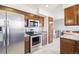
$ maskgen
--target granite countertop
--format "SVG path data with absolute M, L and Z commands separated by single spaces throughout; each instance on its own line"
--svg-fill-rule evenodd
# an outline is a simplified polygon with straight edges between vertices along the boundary
M 61 38 L 65 38 L 73 40 L 79 41 L 79 34 L 77 33 L 66 33 L 62 35 Z
M 23 36 L 26 37 L 30 35 L 26 34 Z

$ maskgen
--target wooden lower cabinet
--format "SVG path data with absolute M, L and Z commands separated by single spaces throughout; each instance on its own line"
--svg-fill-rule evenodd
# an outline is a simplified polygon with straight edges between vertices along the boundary
M 47 45 L 47 34 L 42 34 L 42 46 Z
M 76 49 L 75 53 L 79 54 L 79 42 L 76 43 L 77 47 L 76 45 Z
M 79 54 L 79 42 L 74 40 L 63 38 L 61 38 L 60 41 L 60 53 L 63 54 Z
M 76 47 L 76 49 L 75 54 L 79 54 L 79 47 Z
M 25 46 L 24 49 L 25 53 L 29 53 L 30 51 L 30 37 L 28 35 L 26 38 L 25 36 L 24 45 Z
M 74 47 L 75 42 L 68 39 L 61 38 L 61 39 L 60 43 L 61 41 L 60 46 L 60 50 L 61 54 L 70 54 L 74 53 L 74 51 L 75 45 Z

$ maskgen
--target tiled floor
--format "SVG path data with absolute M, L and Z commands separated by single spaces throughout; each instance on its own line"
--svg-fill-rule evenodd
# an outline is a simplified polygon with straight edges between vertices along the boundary
M 31 53 L 34 54 L 59 54 L 60 52 L 60 39 L 58 38 L 56 39 L 54 39 L 53 43 L 47 45 L 43 47 L 35 52 Z

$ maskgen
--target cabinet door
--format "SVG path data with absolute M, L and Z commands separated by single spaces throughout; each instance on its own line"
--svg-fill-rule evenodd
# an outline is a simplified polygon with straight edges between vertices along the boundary
M 42 27 L 44 27 L 44 17 L 40 16 L 39 17 L 39 22 L 40 22 Z
M 75 54 L 79 54 L 79 47 L 76 47 L 75 50 Z
M 28 35 L 26 38 L 25 36 L 25 42 L 24 40 L 25 44 L 24 42 L 25 49 L 24 47 L 25 53 L 29 53 L 30 51 L 30 39 Z
M 53 41 L 53 18 L 52 17 L 48 17 L 48 43 L 54 42 Z
M 77 42 L 75 49 L 75 53 L 78 54 L 79 54 L 79 42 Z
M 75 42 L 69 39 L 67 39 L 61 38 L 60 43 L 60 53 L 63 54 L 73 54 L 75 50 Z
M 42 44 L 43 46 L 47 44 L 47 34 L 42 34 Z
M 72 6 L 72 7 L 67 8 L 64 10 L 65 20 L 65 25 L 69 26 L 73 25 L 77 25 L 77 10 L 76 6 Z
M 79 3 L 77 6 L 76 4 L 77 10 L 77 23 L 79 26 Z

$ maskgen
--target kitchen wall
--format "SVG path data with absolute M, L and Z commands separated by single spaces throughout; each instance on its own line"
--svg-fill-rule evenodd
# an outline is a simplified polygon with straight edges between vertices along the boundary
M 59 20 L 54 20 L 54 29 L 57 30 L 64 30 L 65 28 L 64 24 L 64 20 L 62 19 L 57 19 Z
M 54 20 L 54 38 L 59 38 L 64 30 L 65 30 L 64 21 L 64 19 L 56 19 L 58 20 Z
M 60 19 L 58 20 L 54 20 L 54 29 L 57 30 L 65 31 L 65 30 L 78 31 L 79 31 L 79 26 L 65 26 L 64 23 L 64 19 Z

